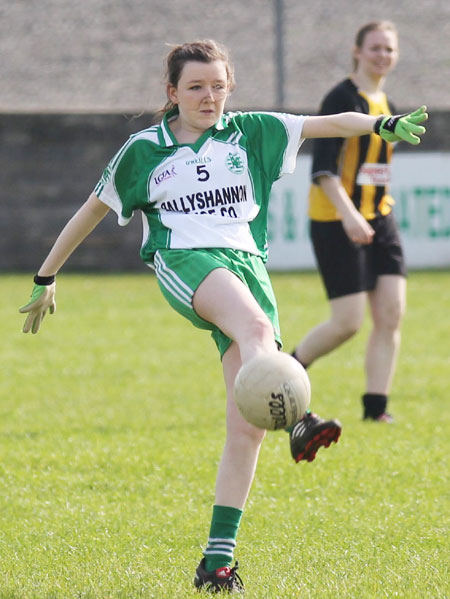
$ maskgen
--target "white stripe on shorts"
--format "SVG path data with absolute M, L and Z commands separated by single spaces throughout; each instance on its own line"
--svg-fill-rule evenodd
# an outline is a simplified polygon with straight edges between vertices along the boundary
M 192 309 L 192 300 L 194 292 L 175 272 L 166 265 L 158 252 L 156 251 L 154 261 L 156 269 L 156 273 L 162 285 L 179 301 Z

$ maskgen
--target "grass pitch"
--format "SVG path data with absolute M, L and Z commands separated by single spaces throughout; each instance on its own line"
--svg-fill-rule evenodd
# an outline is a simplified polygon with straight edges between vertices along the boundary
M 16 312 L 31 294 L 31 277 L 3 275 L 0 279 L 1 366 L 0 398 L 0 599 L 117 599 L 198 597 L 191 584 L 208 533 L 216 469 L 224 438 L 224 392 L 218 355 L 208 333 L 194 329 L 166 305 L 152 276 L 62 275 L 58 278 L 57 313 L 46 317 L 38 336 L 21 334 L 24 317 Z M 450 297 L 449 272 L 411 273 L 402 345 L 390 408 L 397 420 L 392 426 L 361 422 L 360 396 L 364 388 L 363 355 L 369 324 L 351 341 L 315 364 L 310 370 L 313 392 L 312 408 L 322 415 L 340 417 L 344 431 L 338 445 L 320 450 L 314 464 L 293 464 L 285 432 L 269 433 L 263 446 L 255 481 L 241 526 L 236 553 L 249 599 L 377 599 L 381 598 L 442 599 L 450 597 L 448 456 L 450 452 L 448 399 L 449 379 Z M 286 352 L 311 327 L 327 316 L 327 307 L 317 274 L 273 274 Z

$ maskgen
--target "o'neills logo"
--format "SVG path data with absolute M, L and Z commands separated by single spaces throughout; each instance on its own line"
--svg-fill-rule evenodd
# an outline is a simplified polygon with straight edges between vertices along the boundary
M 297 401 L 297 395 L 294 389 L 289 382 L 285 382 L 282 386 L 285 396 L 288 409 L 291 416 L 294 422 L 296 422 L 300 419 L 301 415 Z
M 176 175 L 175 166 L 176 165 L 172 165 L 172 167 L 164 170 L 158 175 L 153 178 L 156 185 L 158 185 L 164 181 L 175 176 Z
M 284 395 L 280 392 L 279 394 L 271 393 L 271 401 L 269 401 L 269 411 L 272 418 L 275 424 L 274 429 L 275 430 L 286 427 L 287 423 L 286 414 L 286 408 Z
M 242 159 L 238 153 L 230 153 L 226 156 L 226 165 L 229 171 L 235 174 L 241 174 L 244 170 L 244 164 Z

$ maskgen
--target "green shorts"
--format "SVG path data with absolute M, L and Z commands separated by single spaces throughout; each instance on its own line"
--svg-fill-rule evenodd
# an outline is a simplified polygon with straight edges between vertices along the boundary
M 280 334 L 278 313 L 276 301 L 268 273 L 261 258 L 250 253 L 231 249 L 201 248 L 197 249 L 162 249 L 157 251 L 154 257 L 154 264 L 159 286 L 165 298 L 173 308 L 198 328 L 209 330 L 219 350 L 221 358 L 233 341 L 215 325 L 199 317 L 193 308 L 192 299 L 197 288 L 210 272 L 217 268 L 225 268 L 236 275 L 248 288 L 271 322 L 274 330 L 274 338 L 281 348 L 282 344 Z

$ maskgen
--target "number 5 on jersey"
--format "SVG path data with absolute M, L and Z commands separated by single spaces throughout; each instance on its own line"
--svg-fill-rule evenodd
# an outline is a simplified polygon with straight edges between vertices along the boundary
M 202 181 L 203 182 L 207 181 L 210 177 L 210 173 L 206 170 L 206 166 L 204 165 L 198 165 L 197 168 L 197 172 L 198 178 L 197 176 L 198 181 Z

